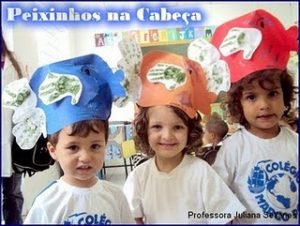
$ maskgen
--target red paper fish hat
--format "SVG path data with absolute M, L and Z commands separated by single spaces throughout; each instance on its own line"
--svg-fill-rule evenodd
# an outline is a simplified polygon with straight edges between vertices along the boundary
M 210 114 L 210 105 L 216 98 L 216 94 L 207 90 L 207 81 L 204 72 L 199 63 L 182 56 L 167 52 L 155 51 L 151 51 L 143 56 L 141 64 L 139 76 L 140 76 L 142 88 L 140 97 L 137 103 L 139 106 L 146 107 L 162 105 L 171 105 L 182 109 L 190 118 L 194 118 L 198 110 L 205 114 Z
M 282 70 L 286 68 L 289 59 L 290 51 L 298 51 L 298 26 L 293 26 L 286 30 L 280 21 L 276 17 L 265 11 L 260 9 L 247 14 L 227 22 L 217 27 L 212 38 L 211 43 L 221 52 L 221 60 L 227 62 L 230 72 L 231 82 L 234 83 L 254 72 L 265 69 L 278 69 Z

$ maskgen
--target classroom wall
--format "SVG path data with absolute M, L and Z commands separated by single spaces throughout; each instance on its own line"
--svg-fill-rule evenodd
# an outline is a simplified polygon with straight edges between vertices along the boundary
M 37 67 L 60 60 L 85 54 L 94 53 L 98 54 L 104 58 L 113 68 L 116 68 L 116 61 L 121 58 L 119 50 L 114 46 L 95 47 L 95 42 L 94 37 L 95 33 L 107 32 L 111 28 L 107 27 L 104 31 L 101 27 L 93 27 L 89 26 L 81 28 L 69 27 L 56 27 L 52 28 L 46 27 L 30 28 L 22 26 L 13 28 L 13 32 L 10 36 L 14 49 L 19 61 L 26 65 L 30 76 Z M 208 12 L 208 16 L 206 25 L 218 25 L 230 19 L 259 8 L 265 9 L 278 16 L 286 27 L 294 23 L 298 23 L 298 2 L 266 2 L 262 3 L 256 2 L 242 2 L 244 3 L 228 2 L 217 3 L 211 2 L 193 2 L 183 4 L 198 4 Z M 34 198 L 42 188 L 46 186 L 50 181 L 59 177 L 57 168 L 54 166 L 48 170 L 37 174 L 32 177 L 26 177 L 23 182 L 23 191 L 25 199 L 23 212 L 26 214 L 30 207 Z M 120 121 L 122 120 L 129 121 L 133 120 L 133 102 L 124 109 L 113 108 L 112 116 L 111 120 Z M 186 46 L 171 46 L 155 47 L 156 49 L 160 49 L 174 51 L 185 52 Z M 100 4 L 107 7 L 106 3 L 99 3 L 95 2 L 91 4 Z M 148 47 L 143 49 L 144 53 L 152 48 Z M 169 3 L 175 6 L 184 3 Z M 147 27 L 142 28 L 147 30 Z

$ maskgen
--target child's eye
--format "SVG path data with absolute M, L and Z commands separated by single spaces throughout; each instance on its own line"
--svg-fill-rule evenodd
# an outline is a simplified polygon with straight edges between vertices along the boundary
M 257 98 L 256 97 L 255 95 L 247 95 L 245 98 L 246 100 L 253 101 Z
M 79 147 L 76 145 L 72 145 L 66 148 L 74 152 L 79 150 Z
M 95 151 L 101 151 L 101 148 L 102 146 L 98 144 L 93 144 L 92 146 L 91 144 L 91 149 Z
M 268 95 L 271 97 L 275 97 L 275 96 L 279 95 L 279 92 L 274 90 L 275 91 L 270 91 Z
M 174 130 L 179 130 L 184 129 L 184 126 L 180 125 L 176 125 L 174 128 L 176 129 Z
M 156 124 L 158 125 L 152 125 L 151 128 L 155 129 L 159 129 L 163 126 Z

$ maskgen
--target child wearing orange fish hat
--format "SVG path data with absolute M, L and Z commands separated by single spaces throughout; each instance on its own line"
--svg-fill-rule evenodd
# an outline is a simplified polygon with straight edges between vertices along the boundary
M 218 153 L 213 167 L 237 196 L 247 209 L 245 213 L 236 218 L 237 223 L 278 223 L 288 223 L 292 224 L 298 222 L 298 195 L 299 191 L 298 180 L 299 173 L 298 168 L 298 141 L 296 133 L 279 125 L 279 120 L 290 111 L 294 93 L 293 78 L 286 69 L 290 52 L 298 50 L 297 36 L 299 27 L 293 26 L 286 30 L 277 18 L 263 10 L 256 10 L 247 14 L 223 24 L 216 29 L 211 42 L 218 50 L 220 54 L 220 59 L 226 62 L 230 76 L 231 87 L 228 93 L 228 108 L 230 113 L 242 125 L 240 129 L 224 141 L 223 145 Z
M 182 223 L 226 223 L 231 221 L 237 212 L 242 213 L 245 208 L 211 167 L 204 161 L 194 156 L 188 154 L 201 146 L 203 132 L 200 122 L 200 116 L 198 112 L 209 113 L 209 104 L 215 100 L 216 95 L 207 89 L 208 85 L 202 67 L 196 62 L 187 58 L 172 53 L 153 51 L 146 54 L 139 60 L 132 64 L 136 70 L 126 69 L 126 65 L 130 64 L 127 57 L 121 64 L 127 73 L 137 73 L 138 77 L 134 81 L 141 84 L 140 93 L 136 95 L 139 111 L 134 122 L 136 134 L 135 140 L 138 149 L 150 156 L 150 159 L 135 168 L 129 175 L 125 183 L 123 190 L 129 202 L 132 213 L 137 223 L 169 223 L 173 224 Z M 120 48 L 122 53 L 132 52 L 131 57 L 139 52 L 135 44 L 123 44 L 126 48 Z

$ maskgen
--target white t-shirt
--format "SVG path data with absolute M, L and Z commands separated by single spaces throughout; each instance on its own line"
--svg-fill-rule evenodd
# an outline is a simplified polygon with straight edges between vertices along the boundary
M 130 207 L 135 218 L 145 217 L 144 223 L 223 223 L 227 223 L 235 216 L 236 212 L 243 212 L 245 208 L 239 201 L 222 180 L 206 162 L 194 156 L 185 155 L 183 159 L 179 165 L 169 173 L 159 172 L 156 166 L 154 158 L 152 158 L 135 168 L 129 175 L 125 183 L 123 190 L 129 202 Z
M 224 141 L 215 161 L 213 167 L 247 208 L 247 212 L 236 221 L 239 223 L 297 223 L 297 216 L 298 194 L 299 190 L 298 181 L 299 176 L 298 167 L 298 135 L 294 132 L 282 126 L 280 132 L 276 137 L 269 139 L 262 139 L 250 133 L 243 127 Z M 288 215 L 290 215 L 289 219 L 285 219 Z
M 103 180 L 98 180 L 96 184 L 89 188 L 80 188 L 69 185 L 60 178 L 60 179 L 52 183 L 39 194 L 34 201 L 33 205 L 28 214 L 23 224 L 87 224 L 91 225 L 125 223 L 135 223 L 131 213 L 126 198 L 120 189 L 111 183 Z

